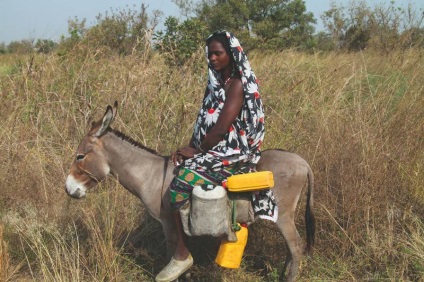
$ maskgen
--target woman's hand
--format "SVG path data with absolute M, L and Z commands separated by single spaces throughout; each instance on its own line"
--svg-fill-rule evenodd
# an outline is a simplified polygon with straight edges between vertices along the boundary
M 173 153 L 171 157 L 173 162 L 176 166 L 180 164 L 186 159 L 191 158 L 196 154 L 200 153 L 201 151 L 192 147 L 187 146 L 179 149 L 175 152 Z

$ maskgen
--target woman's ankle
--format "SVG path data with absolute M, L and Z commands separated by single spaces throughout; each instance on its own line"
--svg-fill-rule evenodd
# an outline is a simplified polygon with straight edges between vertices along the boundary
M 173 257 L 175 260 L 182 261 L 187 259 L 188 258 L 190 254 L 188 250 L 187 249 L 185 250 L 177 251 L 174 255 Z

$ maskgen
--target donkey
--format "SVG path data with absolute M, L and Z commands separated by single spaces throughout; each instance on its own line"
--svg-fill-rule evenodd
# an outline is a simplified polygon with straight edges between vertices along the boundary
M 68 195 L 78 199 L 86 196 L 87 191 L 104 179 L 110 174 L 117 178 L 122 186 L 141 200 L 150 214 L 162 224 L 166 240 L 168 256 L 172 256 L 175 249 L 175 227 L 169 202 L 169 192 L 168 187 L 173 177 L 173 166 L 168 156 L 161 156 L 120 132 L 109 127 L 117 114 L 117 101 L 112 108 L 109 104 L 102 119 L 92 123 L 91 128 L 81 141 L 76 151 L 76 156 L 70 168 L 66 181 L 65 189 Z M 313 191 L 314 179 L 310 165 L 301 157 L 293 153 L 281 150 L 264 150 L 257 166 L 257 171 L 273 171 L 275 186 L 273 190 L 278 207 L 278 219 L 276 223 L 286 242 L 288 251 L 282 275 L 288 270 L 286 277 L 286 281 L 294 281 L 297 275 L 305 245 L 299 235 L 295 225 L 295 210 L 303 188 L 308 186 L 305 216 L 306 228 L 306 248 L 309 252 L 314 245 L 315 222 L 313 211 Z

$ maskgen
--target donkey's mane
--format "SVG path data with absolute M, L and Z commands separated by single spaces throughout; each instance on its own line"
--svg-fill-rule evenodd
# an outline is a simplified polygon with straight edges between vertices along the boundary
M 114 135 L 131 144 L 132 145 L 156 155 L 161 156 L 156 150 L 149 148 L 143 145 L 139 142 L 134 140 L 134 139 L 119 131 L 111 128 L 109 127 L 108 131 L 114 134 Z

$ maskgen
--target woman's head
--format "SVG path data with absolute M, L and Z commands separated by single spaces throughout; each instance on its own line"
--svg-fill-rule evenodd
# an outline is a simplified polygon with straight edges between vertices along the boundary
M 214 41 L 220 43 L 221 45 L 225 50 L 228 56 L 231 56 L 231 49 L 229 41 L 225 33 L 221 33 L 217 32 L 213 34 L 206 40 L 206 43 L 208 47 L 209 47 L 211 43 L 212 42 Z
M 225 33 L 217 33 L 209 37 L 206 42 L 207 44 L 208 59 L 211 66 L 215 71 L 221 72 L 225 70 L 232 70 L 234 60 L 232 55 L 229 41 Z

